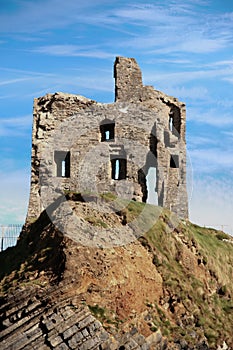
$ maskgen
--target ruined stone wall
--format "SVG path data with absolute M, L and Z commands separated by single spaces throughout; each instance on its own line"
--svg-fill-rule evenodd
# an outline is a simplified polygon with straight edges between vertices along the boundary
M 157 170 L 156 188 L 159 200 L 157 204 L 170 209 L 181 217 L 188 218 L 188 205 L 186 175 L 186 142 L 185 138 L 186 128 L 186 111 L 185 104 L 177 99 L 154 89 L 152 86 L 143 86 L 141 72 L 137 62 L 133 59 L 118 57 L 115 62 L 114 69 L 114 74 L 116 85 L 116 102 L 120 101 L 136 103 L 146 107 L 153 113 L 154 123 L 152 134 L 152 144 L 150 144 L 150 150 L 154 153 L 157 160 L 156 166 Z M 171 156 L 178 156 L 178 163 L 176 169 L 171 168 Z
M 34 99 L 33 118 L 32 144 L 31 167 L 31 182 L 30 195 L 27 218 L 30 220 L 37 218 L 43 209 L 41 206 L 40 189 L 39 177 L 41 160 L 43 156 L 43 151 L 54 130 L 67 118 L 79 111 L 95 103 L 96 102 L 82 96 L 60 93 L 53 94 L 48 94 L 42 97 Z
M 46 95 L 34 100 L 34 115 L 32 145 L 32 166 L 30 199 L 27 220 L 35 219 L 52 201 L 57 199 L 57 195 L 67 191 L 100 193 L 105 192 L 113 192 L 122 197 L 139 201 L 146 201 L 148 196 L 148 185 L 146 177 L 151 166 L 156 168 L 156 177 L 153 181 L 159 205 L 170 209 L 183 218 L 188 217 L 188 210 L 186 186 L 186 155 L 185 132 L 185 105 L 174 98 L 155 90 L 149 86 L 143 86 L 141 72 L 135 60 L 121 57 L 116 58 L 114 69 L 116 98 L 113 104 L 101 104 L 81 96 L 59 93 Z M 119 178 L 115 178 L 115 170 L 119 168 Z M 176 159 L 174 163 L 170 158 Z

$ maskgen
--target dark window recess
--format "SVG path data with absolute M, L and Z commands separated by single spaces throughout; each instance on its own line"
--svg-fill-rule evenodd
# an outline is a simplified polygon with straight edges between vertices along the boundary
M 102 142 L 106 141 L 110 141 L 114 140 L 115 136 L 115 123 L 111 122 L 113 123 L 104 123 L 100 125 L 101 139 Z
M 170 160 L 170 168 L 179 168 L 179 156 L 177 155 L 171 155 Z
M 172 106 L 170 110 L 169 117 L 169 130 L 175 135 L 179 137 L 180 136 L 181 124 L 181 120 L 180 109 L 176 106 Z
M 57 166 L 57 177 L 64 177 L 69 178 L 70 176 L 70 152 L 64 151 L 55 151 L 54 155 L 54 159 Z
M 126 159 L 120 158 L 114 158 L 112 159 L 111 160 L 112 175 L 112 179 L 117 180 L 127 179 L 126 178 L 126 163 L 127 165 Z

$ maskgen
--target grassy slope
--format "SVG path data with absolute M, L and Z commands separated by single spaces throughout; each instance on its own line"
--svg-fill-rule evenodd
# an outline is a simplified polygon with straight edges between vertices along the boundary
M 171 338 L 174 338 L 177 333 L 181 334 L 189 343 L 195 344 L 194 332 L 201 335 L 202 334 L 207 338 L 210 346 L 215 346 L 226 340 L 232 345 L 233 311 L 233 287 L 232 283 L 233 275 L 232 271 L 233 261 L 233 241 L 230 243 L 223 240 L 231 238 L 227 235 L 214 229 L 202 228 L 189 222 L 185 223 L 181 223 L 173 230 L 167 230 L 171 223 L 167 225 L 170 221 L 169 216 L 165 214 L 163 221 L 159 221 L 146 235 L 149 245 L 153 247 L 154 262 L 163 277 L 164 287 L 168 296 L 168 311 L 167 316 L 170 321 L 166 325 L 166 332 L 171 334 Z M 156 324 L 161 325 L 161 318 Z M 161 326 L 164 327 L 164 321 Z
M 225 241 L 230 237 L 219 231 L 200 227 L 189 222 L 179 222 L 168 210 L 163 210 L 155 224 L 145 235 L 140 237 L 139 241 L 148 251 L 155 267 L 162 276 L 164 294 L 162 299 L 149 303 L 145 302 L 145 307 L 150 318 L 151 331 L 162 330 L 162 334 L 167 336 L 169 340 L 182 339 L 195 346 L 196 339 L 205 337 L 213 348 L 218 344 L 222 344 L 223 340 L 227 341 L 229 346 L 233 346 L 232 334 L 233 322 L 233 288 L 232 284 L 233 274 L 232 270 L 233 262 L 233 244 Z M 60 276 L 65 263 L 64 262 L 61 233 L 55 231 L 45 213 L 27 229 L 21 237 L 16 248 L 11 248 L 0 254 L 1 278 L 2 292 L 6 292 L 26 279 L 32 282 L 37 280 L 36 271 L 49 271 L 51 276 Z M 122 210 L 118 214 L 124 218 L 124 225 L 136 218 L 145 207 L 142 203 L 131 202 Z M 149 205 L 144 219 L 147 223 L 154 215 L 158 216 L 158 208 Z

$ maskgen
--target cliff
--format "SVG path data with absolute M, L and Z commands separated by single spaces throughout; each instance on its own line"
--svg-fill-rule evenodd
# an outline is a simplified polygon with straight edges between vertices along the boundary
M 99 212 L 78 194 L 66 193 L 67 202 L 80 219 L 81 224 L 77 236 L 82 237 L 87 231 L 93 233 L 92 241 L 105 230 L 119 237 L 119 233 L 131 235 L 132 225 L 143 211 L 147 223 L 154 220 L 145 234 L 138 234 L 135 238 L 113 244 L 79 244 L 77 238 L 64 234 L 56 228 L 51 220 L 53 211 L 59 210 L 61 203 L 42 213 L 37 220 L 24 226 L 16 247 L 10 248 L 0 254 L 1 280 L 0 335 L 1 349 L 77 349 L 81 350 L 148 349 L 229 349 L 233 347 L 232 329 L 233 323 L 233 288 L 232 284 L 233 244 L 232 238 L 222 232 L 194 225 L 188 221 L 180 221 L 166 209 L 137 202 L 130 202 L 123 208 L 119 208 L 115 198 L 111 195 L 106 194 L 100 198 L 91 199 L 104 201 L 105 207 L 116 207 L 113 211 Z

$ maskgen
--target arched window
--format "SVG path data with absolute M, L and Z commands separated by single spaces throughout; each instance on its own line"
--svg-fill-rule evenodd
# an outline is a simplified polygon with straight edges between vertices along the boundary
M 101 142 L 108 141 L 113 141 L 115 137 L 115 122 L 108 119 L 106 119 L 100 123 L 101 141 Z

